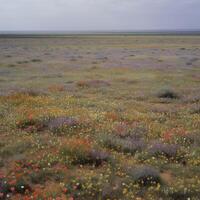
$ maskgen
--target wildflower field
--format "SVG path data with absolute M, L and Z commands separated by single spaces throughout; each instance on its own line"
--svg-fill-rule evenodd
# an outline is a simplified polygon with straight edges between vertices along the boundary
M 14 38 L 6 37 L 0 37 L 0 199 L 25 200 L 159 200 L 200 200 L 200 36 L 125 36 L 121 35 L 109 36 L 83 36 Z

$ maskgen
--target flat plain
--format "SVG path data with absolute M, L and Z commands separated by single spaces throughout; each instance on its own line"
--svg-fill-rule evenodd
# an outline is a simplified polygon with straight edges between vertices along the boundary
M 31 199 L 66 200 L 115 200 L 166 200 L 198 200 L 200 193 L 200 36 L 159 35 L 155 36 L 129 35 L 72 35 L 59 37 L 19 37 L 0 37 L 0 199 L 27 200 Z

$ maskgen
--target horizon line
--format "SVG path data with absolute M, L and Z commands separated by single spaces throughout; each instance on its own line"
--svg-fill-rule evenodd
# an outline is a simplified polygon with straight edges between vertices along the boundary
M 137 29 L 139 30 L 10 30 L 6 30 L 0 31 L 0 36 L 6 37 L 10 37 L 15 36 L 19 37 L 28 36 L 26 37 L 35 36 L 59 36 L 78 35 L 200 35 L 200 29 L 152 29 L 145 29 L 141 30 Z

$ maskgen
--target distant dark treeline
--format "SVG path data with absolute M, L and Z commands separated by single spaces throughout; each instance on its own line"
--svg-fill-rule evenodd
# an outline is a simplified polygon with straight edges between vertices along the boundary
M 58 32 L 43 32 L 39 31 L 33 32 L 5 32 L 0 32 L 0 38 L 46 38 L 61 37 L 65 37 L 84 36 L 200 36 L 200 31 L 198 30 L 194 31 L 125 31 L 127 32 L 121 31 L 88 31 L 70 32 L 66 32 L 62 31 Z

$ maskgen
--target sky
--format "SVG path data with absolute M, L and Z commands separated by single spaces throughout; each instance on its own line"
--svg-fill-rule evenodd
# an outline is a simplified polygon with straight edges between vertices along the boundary
M 116 30 L 123 31 L 130 30 L 134 31 L 141 30 L 187 30 L 196 29 L 200 30 L 200 0 L 0 0 L 0 31 L 109 31 Z

